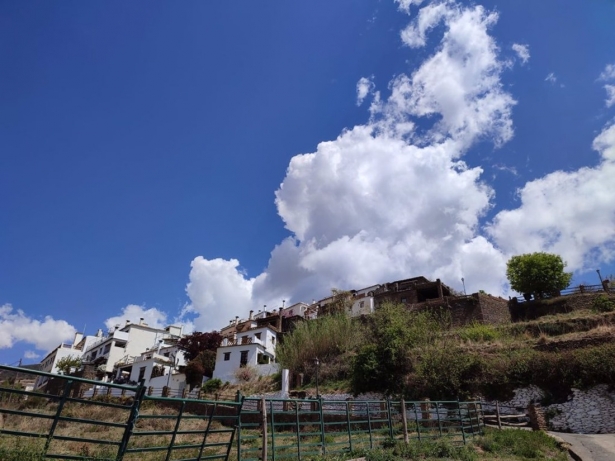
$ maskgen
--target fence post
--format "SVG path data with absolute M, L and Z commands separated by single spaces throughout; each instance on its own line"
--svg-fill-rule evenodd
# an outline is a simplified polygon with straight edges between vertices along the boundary
M 353 451 L 352 436 L 351 426 L 350 415 L 350 404 L 348 400 L 346 402 L 346 408 L 347 426 L 349 441 L 349 447 L 351 453 Z
M 405 400 L 403 399 L 402 398 L 401 403 L 402 421 L 403 429 L 403 433 L 404 443 L 406 444 L 410 443 L 409 442 L 407 420 L 407 418 Z
M 320 421 L 321 443 L 321 452 L 323 456 L 326 455 L 325 436 L 325 431 L 324 416 L 323 407 L 322 403 L 323 403 L 322 397 L 318 397 L 318 402 Z
M 138 418 L 140 406 L 144 397 L 146 389 L 144 384 L 144 380 L 141 380 L 135 391 L 135 394 L 133 403 L 129 417 L 122 439 L 121 443 L 118 449 L 118 453 L 116 459 L 118 461 L 122 461 L 135 425 Z
M 419 421 L 418 416 L 417 407 L 416 402 L 413 402 L 413 408 L 415 415 L 415 420 L 417 429 L 418 439 L 420 442 L 421 440 L 421 434 Z
M 386 401 L 387 414 L 389 427 L 389 435 L 392 440 L 394 438 L 393 433 L 393 425 L 391 407 L 391 403 L 389 398 L 387 398 Z
M 437 402 L 435 403 L 436 409 L 437 421 L 439 430 L 439 434 L 441 438 L 442 436 L 442 427 L 439 408 L 439 403 Z
M 267 446 L 268 441 L 267 430 L 267 416 L 266 401 L 264 395 L 261 399 L 261 405 L 260 405 L 262 421 L 261 420 L 262 430 L 262 447 L 261 460 L 265 461 L 268 459 Z
M 496 401 L 496 418 L 498 427 L 501 431 L 502 428 L 502 425 L 500 415 L 499 401 Z
M 460 426 L 463 440 L 464 446 L 466 443 L 466 439 L 463 420 L 461 409 L 461 403 L 458 398 L 457 402 L 458 404 L 458 410 Z

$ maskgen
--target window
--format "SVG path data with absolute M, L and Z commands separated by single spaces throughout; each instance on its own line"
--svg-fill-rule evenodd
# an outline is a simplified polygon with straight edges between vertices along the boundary
M 230 360 L 231 352 L 225 352 L 224 355 L 224 361 L 228 361 Z
M 261 333 L 257 333 L 254 335 L 256 339 L 261 340 Z
M 240 354 L 241 354 L 240 359 L 240 367 L 244 367 L 247 365 L 248 361 L 248 352 L 250 351 L 241 351 Z
M 163 354 L 165 357 L 169 357 L 170 356 L 170 352 L 166 352 Z
M 109 352 L 110 352 L 111 344 L 107 344 L 104 349 L 104 352 L 102 353 L 106 353 L 105 354 Z
M 257 359 L 257 363 L 260 365 L 269 364 L 270 362 L 270 358 L 268 355 L 262 354 L 258 354 Z
M 124 348 L 126 347 L 126 342 L 121 342 L 117 341 L 119 342 L 115 342 L 115 347 Z
M 405 303 L 404 304 L 407 302 L 407 298 L 401 298 L 401 303 Z
M 364 308 L 364 301 L 361 301 L 359 304 L 359 306 L 361 309 Z
M 276 338 L 274 337 L 272 337 L 271 340 L 272 344 L 275 345 Z
M 93 360 L 95 359 L 97 355 L 97 351 L 93 351 L 95 352 L 92 352 L 91 359 Z
M 139 381 L 145 378 L 146 367 L 141 367 L 139 371 L 139 375 L 138 379 Z

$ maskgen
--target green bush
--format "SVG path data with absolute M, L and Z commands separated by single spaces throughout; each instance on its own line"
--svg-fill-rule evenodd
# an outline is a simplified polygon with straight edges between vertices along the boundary
M 594 311 L 601 312 L 610 312 L 615 311 L 615 301 L 606 295 L 602 294 L 594 299 L 592 307 Z
M 222 382 L 220 379 L 216 378 L 212 378 L 205 382 L 202 387 L 202 391 L 206 393 L 212 393 L 219 390 L 222 386 Z
M 500 338 L 501 334 L 493 325 L 477 323 L 474 323 L 466 327 L 462 328 L 458 331 L 459 338 L 466 341 L 481 342 L 493 341 Z

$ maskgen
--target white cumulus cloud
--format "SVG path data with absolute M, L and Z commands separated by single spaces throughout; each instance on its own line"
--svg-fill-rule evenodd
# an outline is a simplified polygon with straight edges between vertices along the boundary
M 599 261 L 612 261 L 615 257 L 615 188 L 612 183 L 615 176 L 615 124 L 604 129 L 594 140 L 593 146 L 601 155 L 600 165 L 592 168 L 586 167 L 572 172 L 556 171 L 541 178 L 529 182 L 518 192 L 521 204 L 517 209 L 500 211 L 489 228 L 489 233 L 500 248 L 508 254 L 515 254 L 536 251 L 547 251 L 559 254 L 568 262 L 570 270 L 594 269 Z
M 527 63 L 530 57 L 529 47 L 530 46 L 521 44 L 515 43 L 512 46 L 513 51 L 515 51 L 515 52 L 521 61 L 523 65 Z
M 76 331 L 74 327 L 63 320 L 56 320 L 50 316 L 46 316 L 42 321 L 29 317 L 21 310 L 15 311 L 11 304 L 5 304 L 0 307 L 0 349 L 12 347 L 17 342 L 23 342 L 34 345 L 39 350 L 49 350 L 68 340 L 72 340 Z
M 608 64 L 602 72 L 599 77 L 600 80 L 606 81 L 615 80 L 615 63 L 613 64 Z
M 131 304 L 123 308 L 120 315 L 108 318 L 104 323 L 108 330 L 113 329 L 116 325 L 120 325 L 122 328 L 128 320 L 133 323 L 138 323 L 141 318 L 151 327 L 156 328 L 163 328 L 167 326 L 167 314 L 156 308 L 147 308 L 142 306 Z
M 550 82 L 548 83 L 554 84 L 557 82 L 557 78 L 553 72 L 551 72 L 546 76 L 545 81 Z
M 327 295 L 330 288 L 354 288 L 420 274 L 454 283 L 464 276 L 471 289 L 483 289 L 498 293 L 503 291 L 505 258 L 488 240 L 479 235 L 479 219 L 490 209 L 493 190 L 480 179 L 482 169 L 468 167 L 462 160 L 463 154 L 477 141 L 489 139 L 498 145 L 513 137 L 511 114 L 515 101 L 502 87 L 499 75 L 507 68 L 498 57 L 498 47 L 488 31 L 497 21 L 497 15 L 479 6 L 464 7 L 453 2 L 435 2 L 421 9 L 401 35 L 402 41 L 410 47 L 424 46 L 426 34 L 442 23 L 441 43 L 419 68 L 410 74 L 396 77 L 390 84 L 391 96 L 382 100 L 376 95 L 370 122 L 342 132 L 337 139 L 319 144 L 315 152 L 293 157 L 276 196 L 277 209 L 291 235 L 273 250 L 266 271 L 251 279 L 240 270 L 238 261 L 198 257 L 193 261 L 187 292 L 192 302 L 186 311 L 197 314 L 196 329 L 215 329 L 225 325 L 235 315 L 245 316 L 248 310 L 267 306 L 278 307 L 284 298 L 287 302 L 306 301 Z M 360 81 L 358 96 L 366 95 L 371 81 Z

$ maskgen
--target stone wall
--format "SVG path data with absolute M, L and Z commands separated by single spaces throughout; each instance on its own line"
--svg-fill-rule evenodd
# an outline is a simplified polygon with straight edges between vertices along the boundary
M 608 296 L 610 299 L 615 300 L 615 293 L 593 292 L 594 293 L 575 294 L 541 300 L 533 300 L 520 303 L 516 298 L 511 299 L 508 303 L 511 316 L 513 321 L 530 320 L 538 318 L 547 315 L 552 315 L 566 313 L 578 310 L 582 310 L 591 309 L 596 298 L 600 296 Z
M 615 433 L 615 390 L 609 390 L 608 385 L 598 385 L 585 391 L 574 389 L 566 402 L 559 404 L 554 404 L 541 407 L 547 420 L 549 430 L 565 432 L 593 434 L 598 433 Z M 499 403 L 502 407 L 502 414 L 509 414 L 516 413 L 516 409 L 527 408 L 532 401 L 539 402 L 544 398 L 544 392 L 536 386 L 529 387 L 515 390 L 515 396 L 509 401 Z M 485 409 L 492 409 L 496 402 L 489 402 Z

